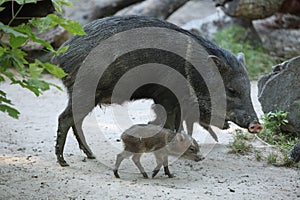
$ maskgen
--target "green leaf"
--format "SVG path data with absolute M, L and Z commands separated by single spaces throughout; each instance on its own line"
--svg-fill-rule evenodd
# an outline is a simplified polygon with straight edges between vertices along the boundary
M 9 42 L 12 48 L 17 48 L 23 45 L 28 39 L 23 37 L 16 37 L 13 35 L 12 35 L 9 40 Z
M 41 74 L 44 70 L 44 69 L 39 67 L 36 63 L 31 63 L 29 66 L 29 72 L 31 76 L 31 77 L 35 79 L 40 78 Z
M 10 100 L 6 98 L 6 93 L 1 90 L 0 91 L 0 111 L 5 112 L 7 112 L 9 115 L 10 116 L 17 119 L 19 114 L 21 114 L 18 111 L 10 106 L 8 106 L 11 105 L 13 105 Z M 6 104 L 10 104 L 8 105 L 6 105 Z M 2 103 L 6 103 L 4 104 Z
M 6 8 L 4 7 L 0 7 L 0 12 L 4 10 Z
M 10 73 L 12 72 L 5 71 L 1 71 L 1 73 L 11 80 L 14 80 L 14 74 Z
M 27 38 L 28 36 L 18 31 L 17 31 L 10 27 L 5 25 L 1 22 L 0 23 L 0 30 L 1 30 L 5 33 L 14 35 L 16 37 L 20 37 Z
M 6 93 L 1 90 L 0 91 L 0 95 L 6 97 Z
M 61 91 L 63 91 L 63 89 L 59 86 L 55 84 L 51 83 L 48 84 L 51 86 L 52 86 Z
M 40 43 L 41 44 L 45 46 L 47 50 L 48 50 L 53 53 L 55 53 L 55 51 L 53 47 L 47 42 L 46 41 L 39 38 L 35 36 L 31 29 L 29 25 L 21 24 L 21 25 L 14 27 L 14 29 L 25 34 L 27 34 L 30 39 L 34 42 Z
M 19 117 L 20 112 L 14 108 L 10 106 L 6 105 L 0 103 L 0 111 L 8 113 L 8 115 L 16 119 L 20 118 Z
M 13 79 L 11 84 L 18 84 L 22 87 L 28 89 L 32 92 L 37 96 L 39 96 L 41 92 L 40 93 L 39 88 L 37 88 L 34 84 L 30 84 L 29 81 L 24 80 L 22 81 Z
M 42 91 L 45 91 L 50 89 L 50 87 L 49 83 L 46 82 L 46 81 L 35 79 L 29 79 L 28 82 L 28 86 L 30 86 Z
M 17 62 L 18 66 L 23 67 L 21 68 L 25 68 L 24 64 L 28 64 L 28 62 L 25 58 L 26 55 L 27 57 L 27 53 L 24 51 L 20 49 L 16 48 L 17 49 L 12 49 L 10 53 L 11 55 L 10 54 L 11 58 L 15 59 L 13 61 Z M 15 65 L 14 67 L 16 67 Z
M 64 46 L 60 48 L 59 48 L 55 55 L 57 56 L 58 55 L 67 51 L 69 47 L 70 46 Z
M 6 2 L 10 1 L 12 0 L 0 0 L 0 5 L 1 5 Z
M 42 63 L 42 65 L 48 72 L 52 74 L 57 78 L 62 78 L 66 76 L 67 75 L 63 70 L 63 69 L 57 66 L 47 62 L 48 63 Z
M 33 18 L 28 22 L 37 28 L 39 32 L 39 34 L 42 33 L 55 26 L 55 23 L 52 22 L 52 19 L 46 16 L 46 17 L 37 18 Z
M 60 14 L 62 14 L 62 7 L 63 5 L 71 7 L 74 5 L 72 3 L 66 0 L 52 0 L 52 3 L 56 11 Z
M 35 3 L 38 1 L 36 0 L 15 0 L 18 4 L 22 5 L 23 4 L 31 3 Z
M 62 18 L 54 14 L 50 14 L 46 17 L 48 17 L 52 19 L 52 23 L 54 23 L 61 26 L 65 29 L 70 33 L 74 35 L 86 35 L 86 34 L 82 27 L 79 23 L 79 22 L 67 19 Z
M 0 46 L 0 56 L 2 56 L 7 50 L 8 49 Z
M 5 97 L 1 97 L 0 95 L 0 102 L 2 102 L 12 105 L 11 100 L 10 100 Z
M 57 25 L 59 25 L 69 32 L 70 33 L 74 35 L 84 35 L 86 34 L 83 29 L 79 22 L 63 18 L 60 17 L 54 14 L 50 14 L 45 17 L 41 18 L 34 18 L 29 21 L 30 24 L 34 26 L 38 29 L 40 33 L 44 32 L 49 29 Z
M 0 75 L 0 82 L 4 82 L 5 80 L 5 78 L 4 77 Z

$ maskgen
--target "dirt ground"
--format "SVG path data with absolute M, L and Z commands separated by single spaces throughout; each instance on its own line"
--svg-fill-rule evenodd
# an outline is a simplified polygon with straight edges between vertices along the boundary
M 54 152 L 58 115 L 65 107 L 67 100 L 66 92 L 62 92 L 55 89 L 46 92 L 41 96 L 37 98 L 32 94 L 18 87 L 3 83 L 0 88 L 8 93 L 8 97 L 12 99 L 16 106 L 22 113 L 19 120 L 12 119 L 0 112 L 0 199 L 121 199 L 255 199 L 296 199 L 300 197 L 300 181 L 299 170 L 268 165 L 264 161 L 258 162 L 255 158 L 254 153 L 244 156 L 229 154 L 226 146 L 232 139 L 231 129 L 227 131 L 219 131 L 220 142 L 216 144 L 206 132 L 195 125 L 194 136 L 201 145 L 201 150 L 207 159 L 197 163 L 184 160 L 171 160 L 170 170 L 176 177 L 171 179 L 167 178 L 161 171 L 155 179 L 144 179 L 130 160 L 125 160 L 122 164 L 120 170 L 121 179 L 116 179 L 111 170 L 114 164 L 116 154 L 122 150 L 122 145 L 118 140 L 122 131 L 131 125 L 121 120 L 115 121 L 115 112 L 126 109 L 133 123 L 143 123 L 152 118 L 153 114 L 150 110 L 151 101 L 141 101 L 129 103 L 124 106 L 113 106 L 102 109 L 97 108 L 86 119 L 84 123 L 84 130 L 86 134 L 87 140 L 97 159 L 88 161 L 79 149 L 74 136 L 69 132 L 65 150 L 65 158 L 71 166 L 63 168 L 57 164 Z M 142 157 L 142 162 L 149 174 L 155 166 L 153 155 L 149 154 Z M 47 75 L 45 79 L 60 85 L 60 81 Z M 255 107 L 259 110 L 259 106 L 254 98 Z M 254 97 L 256 92 L 254 81 L 253 86 Z M 119 119 L 123 119 L 118 114 Z
M 232 129 L 217 132 L 221 142 L 215 143 L 211 137 L 196 124 L 194 136 L 201 145 L 201 150 L 206 159 L 198 163 L 184 160 L 170 160 L 170 170 L 177 177 L 170 179 L 164 176 L 162 171 L 153 179 L 144 179 L 130 160 L 125 160 L 120 167 L 120 173 L 121 179 L 116 179 L 112 172 L 116 154 L 121 151 L 122 145 L 118 140 L 123 130 L 127 128 L 133 123 L 144 123 L 153 118 L 153 114 L 150 110 L 151 101 L 140 101 L 120 106 L 112 106 L 101 109 L 97 108 L 84 120 L 84 129 L 88 143 L 97 158 L 89 161 L 80 150 L 73 134 L 70 132 L 67 139 L 65 150 L 65 158 L 71 167 L 61 168 L 56 161 L 54 150 L 58 116 L 66 106 L 67 100 L 67 94 L 53 88 L 37 98 L 33 94 L 18 87 L 5 83 L 0 85 L 1 89 L 7 92 L 8 97 L 12 100 L 21 113 L 20 120 L 12 119 L 0 112 L 0 200 L 13 199 L 106 199 L 225 199 L 300 199 L 300 175 L 299 170 L 268 165 L 265 161 L 257 162 L 253 153 L 243 156 L 228 153 L 227 145 L 232 139 Z M 169 20 L 183 25 L 186 21 L 181 21 L 184 14 L 185 20 L 195 17 L 189 9 L 183 7 L 184 13 L 178 13 Z M 142 163 L 150 176 L 155 164 L 152 154 L 142 157 Z M 252 88 L 254 105 L 257 112 L 261 114 L 260 108 L 256 96 L 256 83 L 252 82 Z M 203 10 L 200 15 L 210 13 L 203 6 L 195 7 L 192 1 L 189 6 Z M 47 75 L 45 79 L 62 86 L 60 81 Z M 262 151 L 270 151 L 263 144 L 255 144 Z M 127 112 L 131 119 L 130 124 L 124 120 Z

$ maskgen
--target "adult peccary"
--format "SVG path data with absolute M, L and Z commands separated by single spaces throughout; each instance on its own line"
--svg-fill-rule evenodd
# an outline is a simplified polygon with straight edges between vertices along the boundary
M 80 148 L 84 151 L 88 158 L 95 158 L 85 140 L 82 129 L 82 122 L 86 115 L 97 105 L 112 103 L 112 95 L 116 84 L 123 74 L 137 66 L 147 63 L 159 63 L 173 68 L 186 78 L 195 91 L 201 115 L 199 121 L 206 129 L 210 130 L 210 120 L 212 117 L 219 118 L 225 117 L 225 122 L 232 121 L 242 127 L 247 128 L 251 132 L 256 132 L 260 131 L 262 127 L 259 123 L 250 98 L 250 82 L 244 64 L 243 56 L 236 57 L 228 51 L 220 48 L 211 42 L 199 36 L 182 29 L 168 22 L 152 18 L 133 16 L 127 16 L 123 17 L 113 17 L 97 20 L 87 24 L 84 28 L 87 34 L 86 36 L 74 37 L 64 44 L 70 46 L 68 51 L 54 58 L 53 62 L 59 65 L 69 75 L 61 80 L 67 88 L 69 96 L 69 101 L 66 108 L 59 117 L 58 123 L 57 140 L 55 149 L 58 162 L 62 166 L 68 166 L 63 156 L 64 147 L 68 130 L 72 127 Z M 204 48 L 208 56 L 199 59 L 205 59 L 204 63 L 208 62 L 207 57 L 215 63 L 223 79 L 226 92 L 226 116 L 211 116 L 211 106 L 209 90 L 203 78 L 195 68 L 183 58 L 171 52 L 160 49 L 140 49 L 127 53 L 116 58 L 102 74 L 98 84 L 93 92 L 94 96 L 86 93 L 92 86 L 94 79 L 98 78 L 97 72 L 101 69 L 101 59 L 93 61 L 94 65 L 81 69 L 83 64 L 87 62 L 86 58 L 96 46 L 98 48 L 100 43 L 119 33 L 127 31 L 145 28 L 163 28 L 191 38 Z M 177 129 L 180 127 L 181 120 L 173 121 L 174 116 L 178 115 L 178 104 L 175 99 L 164 94 L 165 88 L 157 88 L 157 84 L 149 84 L 145 86 L 147 90 L 137 90 L 131 97 L 131 99 L 151 98 L 156 103 L 164 106 L 167 113 L 167 122 L 164 128 Z M 172 77 L 163 74 L 158 78 L 172 80 Z M 120 104 L 130 99 L 121 99 L 115 102 Z M 142 43 L 143 41 L 135 41 L 134 36 L 131 41 L 137 43 Z M 110 54 L 115 55 L 113 52 L 105 52 L 107 56 Z M 224 125 L 216 125 L 220 128 L 224 128 Z M 76 75 L 80 72 L 85 75 Z M 212 81 L 215 77 L 210 77 Z M 123 38 L 115 38 L 120 40 Z M 140 76 L 137 72 L 136 76 Z
M 123 160 L 132 156 L 132 159 L 135 165 L 137 166 L 144 178 L 148 178 L 148 176 L 140 162 L 140 159 L 143 153 L 153 153 L 156 159 L 157 165 L 153 171 L 152 178 L 156 176 L 162 166 L 164 167 L 165 174 L 170 178 L 174 177 L 170 172 L 168 166 L 168 156 L 174 156 L 198 162 L 205 158 L 200 154 L 199 146 L 195 139 L 188 135 L 184 133 L 177 133 L 170 130 L 153 125 L 145 125 L 141 124 L 139 125 L 135 125 L 126 130 L 121 136 L 124 146 L 124 151 L 117 155 L 114 171 L 115 178 L 120 178 L 118 171 L 120 165 Z

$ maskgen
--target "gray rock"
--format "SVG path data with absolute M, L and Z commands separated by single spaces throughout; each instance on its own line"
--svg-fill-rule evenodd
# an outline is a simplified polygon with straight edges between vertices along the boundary
M 256 30 L 261 39 L 263 45 L 272 55 L 289 59 L 294 57 L 300 55 L 300 29 L 298 28 L 290 28 L 286 29 L 278 27 L 276 27 L 276 18 L 277 17 L 273 16 L 262 20 L 255 20 L 253 23 Z
M 214 34 L 223 29 L 231 26 L 235 23 L 230 16 L 225 15 L 223 11 L 219 11 L 215 13 L 207 16 L 205 18 L 197 19 L 191 21 L 182 26 L 182 28 L 198 34 L 205 37 L 206 38 L 213 39 L 214 35 Z
M 272 112 L 276 112 L 278 110 L 282 110 L 288 112 L 288 118 L 289 124 L 281 129 L 284 131 L 286 131 L 300 134 L 300 70 L 300 56 L 299 56 L 273 67 L 273 72 L 262 77 L 260 79 L 258 82 L 258 97 L 262 107 L 264 113 Z

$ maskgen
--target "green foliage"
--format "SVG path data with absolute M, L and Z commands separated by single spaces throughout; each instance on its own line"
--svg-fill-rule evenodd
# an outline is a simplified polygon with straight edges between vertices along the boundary
M 39 33 L 45 32 L 46 31 L 51 28 L 52 28 L 57 25 L 59 25 L 69 32 L 74 34 L 75 33 L 78 35 L 84 35 L 85 33 L 79 23 L 79 22 L 67 19 L 62 18 L 54 14 L 50 14 L 45 17 L 41 18 L 35 18 L 31 20 L 30 19 L 30 24 L 31 24 L 36 27 L 39 31 Z
M 67 75 L 62 69 L 57 66 L 47 62 L 42 62 L 37 59 L 29 59 L 27 54 L 21 47 L 29 41 L 31 41 L 42 44 L 45 48 L 44 50 L 49 52 L 54 55 L 58 55 L 68 50 L 68 47 L 64 47 L 56 51 L 49 43 L 42 39 L 37 37 L 37 33 L 33 32 L 32 26 L 38 28 L 38 33 L 44 32 L 53 27 L 58 25 L 64 28 L 73 35 L 84 35 L 85 33 L 79 23 L 71 20 L 62 18 L 54 14 L 50 14 L 42 18 L 34 18 L 25 23 L 15 27 L 11 27 L 10 25 L 21 10 L 24 4 L 29 3 L 36 3 L 38 0 L 16 0 L 21 6 L 19 10 L 15 11 L 14 16 L 7 26 L 0 22 L 0 83 L 7 80 L 11 80 L 11 84 L 17 84 L 29 90 L 38 96 L 44 91 L 50 89 L 50 85 L 60 89 L 59 87 L 51 83 L 42 80 L 42 74 L 45 70 L 58 78 L 61 78 Z M 7 97 L 4 91 L 0 90 L 0 111 L 5 112 L 10 116 L 17 119 L 20 113 L 13 107 L 13 103 Z M 61 14 L 61 6 L 66 5 L 71 5 L 67 0 L 52 0 L 54 6 L 57 12 Z M 8 0 L 0 0 L 0 13 L 2 10 L 1 5 Z
M 244 131 L 240 129 L 237 129 L 235 132 L 235 139 L 240 140 L 248 140 L 246 141 L 253 139 L 254 135 L 253 137 L 253 134 L 249 134 L 249 133 Z
M 38 1 L 36 0 L 15 0 L 15 2 L 21 5 L 23 4 L 30 3 L 35 3 Z M 1 6 L 4 2 L 8 2 L 12 0 L 0 0 L 0 4 Z
M 288 118 L 288 113 L 287 113 L 283 111 L 278 111 L 274 113 L 271 112 L 266 114 L 261 117 L 264 123 L 264 128 L 259 134 L 258 132 L 258 137 L 259 137 L 266 142 L 272 145 L 275 145 L 280 151 L 283 156 L 283 166 L 292 166 L 293 162 L 288 159 L 287 155 L 292 149 L 296 143 L 298 139 L 293 133 L 283 133 L 281 130 L 281 126 L 287 125 L 288 123 L 287 116 Z M 269 163 L 275 163 L 272 157 L 274 157 L 273 155 L 269 155 L 270 157 L 271 158 L 267 157 L 268 164 Z
M 267 157 L 267 163 L 270 164 L 275 164 L 278 156 L 276 156 L 278 155 L 274 153 L 270 153 Z
M 246 154 L 251 151 L 252 147 L 252 145 L 247 143 L 246 139 L 247 140 L 251 139 L 247 136 L 247 133 L 243 133 L 242 131 L 238 130 L 237 130 L 235 135 L 234 137 L 234 141 L 230 143 L 229 142 L 228 148 L 230 149 L 229 152 L 230 153 L 239 154 L 243 155 Z
M 20 113 L 15 109 L 11 107 L 12 105 L 11 100 L 7 99 L 6 97 L 6 93 L 0 90 L 0 111 L 8 113 L 9 115 L 10 116 L 14 118 L 18 118 L 18 116 Z
M 73 6 L 72 3 L 66 0 L 52 0 L 53 5 L 56 11 L 60 14 L 62 14 L 62 6 L 71 6 L 69 7 Z
M 254 152 L 256 160 L 259 161 L 261 161 L 263 157 L 262 152 L 261 152 L 257 150 L 254 151 Z
M 255 46 L 251 45 L 251 42 L 246 39 L 247 34 L 247 30 L 242 27 L 237 25 L 233 25 L 232 27 L 226 28 L 215 34 L 215 38 L 214 39 L 217 44 L 221 47 L 229 50 L 235 54 L 242 52 L 245 54 L 246 63 L 246 67 L 248 72 L 251 79 L 258 79 L 262 75 L 270 72 L 271 66 L 275 66 L 277 58 L 275 58 L 269 55 L 267 51 L 261 46 L 257 45 Z
M 288 113 L 287 113 L 283 111 L 278 111 L 274 113 L 271 112 L 264 115 L 261 118 L 264 123 L 264 128 L 258 135 L 259 137 L 268 143 L 272 145 L 276 145 L 291 146 L 295 143 L 295 141 L 293 137 L 293 134 L 289 133 L 283 133 L 281 130 L 281 126 L 289 124 L 287 119 Z

